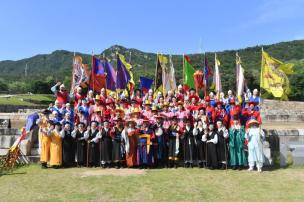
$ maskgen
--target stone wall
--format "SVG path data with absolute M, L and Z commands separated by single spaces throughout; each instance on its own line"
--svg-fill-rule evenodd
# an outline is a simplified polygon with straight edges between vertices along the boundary
M 304 122 L 304 102 L 287 101 L 267 100 L 263 100 L 262 104 L 261 105 L 261 114 L 263 122 Z
M 13 113 L 20 112 L 18 113 L 22 112 L 21 113 L 33 111 L 33 110 L 35 111 L 37 110 L 46 108 L 48 106 L 40 105 L 32 105 L 34 106 L 30 105 L 0 105 L 0 112 L 7 113 Z

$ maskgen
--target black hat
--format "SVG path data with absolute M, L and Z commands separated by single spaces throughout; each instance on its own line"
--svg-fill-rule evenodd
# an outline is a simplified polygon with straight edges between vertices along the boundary
M 77 126 L 81 125 L 85 126 L 85 123 L 81 122 L 80 121 L 77 125 Z
M 42 114 L 47 115 L 53 113 L 48 109 L 44 109 L 42 112 Z

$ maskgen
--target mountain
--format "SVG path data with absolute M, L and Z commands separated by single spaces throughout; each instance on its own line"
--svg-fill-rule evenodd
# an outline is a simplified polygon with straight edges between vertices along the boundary
M 48 54 L 42 54 L 21 60 L 13 61 L 8 60 L 4 61 L 0 61 L 0 67 L 1 73 L 0 78 L 4 83 L 21 82 L 28 82 L 36 80 L 46 80 L 54 82 L 60 80 L 69 83 L 71 75 L 73 52 L 62 50 L 58 50 Z M 217 56 L 221 63 L 220 69 L 222 77 L 222 83 L 224 90 L 235 89 L 235 53 L 238 52 L 242 60 L 242 65 L 245 70 L 245 77 L 250 88 L 259 88 L 259 73 L 261 66 L 261 50 L 262 46 L 257 46 L 236 50 L 229 50 L 217 52 Z M 301 90 L 304 86 L 304 40 L 297 40 L 295 41 L 283 42 L 275 44 L 263 46 L 264 50 L 274 57 L 285 62 L 291 62 L 295 64 L 295 74 L 290 76 L 290 80 L 292 92 L 290 98 L 294 100 L 300 100 L 304 99 L 304 92 Z M 135 81 L 138 81 L 140 74 L 154 79 L 156 62 L 156 53 L 151 53 L 143 52 L 139 50 L 126 48 L 118 45 L 114 45 L 102 52 L 99 57 L 104 54 L 110 60 L 115 68 L 116 62 L 115 53 L 118 52 L 126 56 L 127 61 L 131 60 L 134 69 Z M 182 75 L 182 55 L 172 55 L 173 61 L 176 71 L 177 81 L 181 81 Z M 202 68 L 202 65 L 204 56 L 201 54 L 190 54 L 191 61 L 196 68 Z M 214 52 L 206 52 L 209 64 L 212 68 L 214 65 Z M 79 53 L 83 58 L 83 63 L 91 64 L 91 55 Z M 27 68 L 27 76 L 25 73 Z

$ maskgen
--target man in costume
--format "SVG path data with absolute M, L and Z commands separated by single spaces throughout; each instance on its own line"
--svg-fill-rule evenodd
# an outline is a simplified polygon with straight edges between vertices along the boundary
M 72 133 L 72 137 L 75 139 L 76 143 L 75 142 L 76 150 L 76 154 L 75 154 L 77 166 L 84 166 L 86 162 L 87 158 L 87 145 L 85 137 L 85 125 L 83 122 L 79 122 L 77 125 L 77 127 Z
M 207 146 L 206 157 L 207 163 L 207 167 L 211 169 L 215 169 L 218 167 L 217 152 L 216 145 L 218 141 L 218 135 L 214 128 L 214 124 L 213 123 L 209 123 L 208 130 L 209 128 L 208 133 L 203 136 L 203 141 L 206 141 Z
M 233 169 L 239 168 L 240 170 L 243 166 L 247 166 L 247 160 L 244 149 L 245 137 L 245 132 L 244 127 L 240 125 L 238 116 L 236 114 L 233 118 L 234 122 L 230 129 L 229 130 L 229 147 L 230 161 L 230 165 L 232 168 Z
M 46 109 L 46 110 L 43 111 L 41 116 L 40 117 L 36 122 L 36 123 L 39 127 L 39 134 L 38 134 L 40 153 L 40 160 L 42 168 L 47 168 L 47 163 L 50 159 L 50 146 L 51 140 L 49 136 L 47 135 L 48 131 L 49 124 L 49 115 L 51 112 L 51 111 Z
M 217 146 L 217 157 L 218 163 L 220 168 L 224 169 L 227 168 L 228 154 L 228 141 L 229 135 L 228 131 L 224 125 L 223 126 L 223 121 L 219 119 L 218 121 L 217 119 L 217 133 L 218 137 Z
M 177 164 L 179 151 L 179 138 L 181 131 L 180 127 L 178 125 L 178 121 L 176 116 L 174 116 L 173 115 L 171 124 L 168 130 L 169 142 L 168 158 L 169 162 L 169 166 L 172 167 L 177 168 Z
M 121 167 L 121 162 L 123 161 L 124 153 L 124 143 L 122 133 L 124 129 L 124 121 L 122 118 L 118 118 L 115 120 L 116 124 L 113 128 L 111 134 L 113 147 L 112 152 L 112 160 L 114 164 L 115 168 L 117 168 L 117 169 Z
M 153 158 L 153 152 L 150 152 L 150 151 L 152 140 L 154 137 L 154 133 L 152 129 L 150 127 L 150 121 L 148 118 L 144 118 L 143 123 L 138 140 L 138 164 L 141 168 L 145 168 L 149 165 L 152 165 Z
M 198 120 L 194 125 L 193 133 L 195 138 L 196 148 L 196 154 L 198 165 L 198 167 L 202 168 L 202 167 L 206 166 L 206 142 L 203 141 L 204 131 L 205 133 L 204 126 L 202 120 Z
M 90 127 L 91 128 L 87 130 L 84 135 L 86 137 L 87 143 L 87 149 L 88 155 L 87 153 L 88 158 L 87 161 L 87 165 L 96 167 L 100 165 L 100 149 L 99 138 L 99 133 L 98 122 L 94 121 L 91 121 Z
M 50 166 L 55 168 L 59 168 L 62 164 L 62 137 L 60 133 L 61 129 L 61 124 L 58 122 L 52 122 L 51 125 L 50 130 L 49 128 L 48 135 L 49 135 L 51 139 L 50 150 Z
M 100 147 L 101 163 L 103 168 L 110 167 L 112 159 L 112 140 L 110 132 L 111 132 L 109 120 L 105 120 L 103 123 L 103 127 L 100 132 L 98 137 L 100 140 Z
M 139 132 L 139 130 L 135 128 L 136 124 L 136 123 L 134 119 L 130 119 L 127 121 L 127 125 L 125 128 L 122 133 L 124 141 L 125 141 L 126 158 L 126 162 L 128 168 L 133 167 L 137 165 L 137 143 Z
M 195 142 L 193 128 L 191 122 L 190 117 L 187 117 L 185 121 L 186 122 L 184 132 L 182 137 L 183 141 L 184 159 L 184 167 L 190 167 L 192 168 L 193 166 Z
M 69 122 L 66 122 L 65 121 L 63 130 L 60 133 L 60 134 L 62 138 L 62 155 L 63 167 L 70 167 L 74 165 L 75 159 L 75 146 L 74 148 L 75 143 L 74 139 L 71 134 L 71 126 Z
M 65 88 L 64 84 L 61 84 L 61 82 L 57 82 L 56 85 L 54 85 L 51 89 L 51 90 L 55 95 L 57 97 L 56 100 L 61 104 L 59 105 L 66 104 L 68 102 L 69 96 L 69 95 L 66 89 Z M 59 87 L 59 91 L 58 89 Z
M 264 162 L 263 151 L 263 141 L 265 137 L 263 130 L 259 127 L 259 123 L 256 119 L 252 119 L 248 121 L 248 126 L 249 128 L 247 132 L 245 137 L 248 142 L 248 155 L 249 169 L 247 170 L 251 171 L 253 170 L 255 165 L 256 165 L 258 172 L 262 172 L 263 162 Z
M 152 144 L 153 151 L 155 158 L 157 167 L 163 167 L 167 166 L 167 157 L 168 159 L 167 152 L 167 148 L 166 139 L 165 134 L 166 136 L 166 131 L 163 127 L 163 116 L 155 116 L 156 122 L 154 126 L 155 139 L 153 139 Z

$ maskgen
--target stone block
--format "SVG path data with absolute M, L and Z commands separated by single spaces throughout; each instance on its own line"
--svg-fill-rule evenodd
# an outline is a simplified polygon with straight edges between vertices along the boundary
M 288 145 L 286 144 L 280 144 L 280 167 L 285 167 L 287 166 L 288 150 Z
M 10 148 L 13 144 L 16 139 L 16 136 L 10 135 L 4 135 L 0 136 L 0 148 Z
M 263 148 L 264 160 L 264 166 L 273 166 L 273 161 L 271 156 L 271 152 L 270 148 Z

